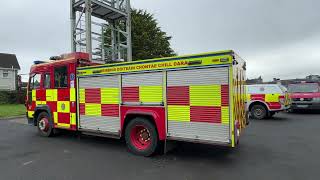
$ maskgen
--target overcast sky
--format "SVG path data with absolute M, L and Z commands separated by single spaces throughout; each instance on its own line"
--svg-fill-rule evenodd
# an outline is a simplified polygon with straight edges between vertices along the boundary
M 144 9 L 154 14 L 163 30 L 173 37 L 172 42 L 172 47 L 179 55 L 229 49 L 234 50 L 247 61 L 248 66 L 247 77 L 252 78 L 262 75 L 266 81 L 276 77 L 283 79 L 301 77 L 311 74 L 320 74 L 320 0 L 314 0 L 197 0 L 131 0 L 133 8 Z M 54 55 L 70 52 L 69 0 L 14 0 L 14 1 L 0 1 L 0 52 L 16 54 L 22 68 L 21 73 L 28 73 L 30 66 L 34 60 L 45 60 Z

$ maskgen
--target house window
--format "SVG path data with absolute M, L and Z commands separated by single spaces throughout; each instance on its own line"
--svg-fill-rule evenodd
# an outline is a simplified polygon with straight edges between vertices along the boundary
M 9 71 L 7 70 L 3 70 L 3 78 L 8 78 L 9 74 Z
M 64 88 L 68 87 L 68 80 L 67 67 L 65 66 L 61 67 L 59 67 L 54 69 L 54 84 L 55 88 Z

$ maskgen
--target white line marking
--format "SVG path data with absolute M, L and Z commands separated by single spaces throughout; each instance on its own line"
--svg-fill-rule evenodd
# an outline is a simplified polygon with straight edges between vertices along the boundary
M 29 164 L 33 163 L 33 161 L 29 161 L 24 163 L 23 162 L 23 166 L 29 165 Z

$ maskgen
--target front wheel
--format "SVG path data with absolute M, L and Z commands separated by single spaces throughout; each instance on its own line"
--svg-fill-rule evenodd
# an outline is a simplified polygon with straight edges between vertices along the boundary
M 256 105 L 254 105 L 251 109 L 251 114 L 254 119 L 256 119 L 260 120 L 266 118 L 267 114 L 267 108 L 266 110 L 265 106 L 258 104 Z
M 156 151 L 158 144 L 159 140 L 158 139 L 158 134 L 154 125 L 144 118 L 135 118 L 128 124 L 125 130 L 125 138 L 128 149 L 132 152 L 137 155 L 145 156 L 147 157 L 153 155 Z
M 50 124 L 50 119 L 49 115 L 45 112 L 42 112 L 38 115 L 37 120 L 37 126 L 39 135 L 46 137 L 49 137 L 53 135 L 53 127 L 51 122 Z

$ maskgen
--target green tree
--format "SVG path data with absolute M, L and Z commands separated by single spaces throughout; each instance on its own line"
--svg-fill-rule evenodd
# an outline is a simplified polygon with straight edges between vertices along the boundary
M 175 54 L 173 50 L 170 45 L 170 41 L 172 37 L 167 35 L 167 33 L 162 31 L 153 15 L 149 13 L 144 10 L 132 10 L 132 42 L 133 56 L 133 60 L 149 59 L 153 58 L 166 57 L 174 56 Z

